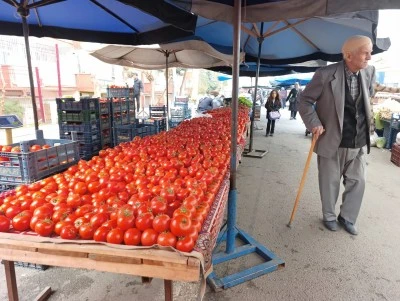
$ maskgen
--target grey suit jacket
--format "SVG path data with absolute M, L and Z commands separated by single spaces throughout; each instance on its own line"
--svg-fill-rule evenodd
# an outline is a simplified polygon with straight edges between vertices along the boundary
M 299 112 L 306 126 L 309 130 L 317 126 L 324 126 L 325 132 L 318 138 L 314 151 L 320 156 L 329 158 L 334 156 L 341 142 L 343 125 L 344 111 L 345 82 L 344 61 L 318 69 L 315 73 L 311 81 L 302 92 L 299 97 Z M 369 65 L 367 68 L 360 70 L 361 82 L 361 87 L 363 92 L 366 117 L 369 129 L 371 119 L 370 104 L 369 98 L 373 95 L 373 85 L 375 82 L 375 68 Z M 314 109 L 314 104 L 316 104 L 316 109 Z

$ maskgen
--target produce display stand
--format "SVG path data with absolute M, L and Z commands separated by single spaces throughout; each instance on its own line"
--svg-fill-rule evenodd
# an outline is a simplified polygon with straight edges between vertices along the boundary
M 205 290 L 205 279 L 212 271 L 212 252 L 217 240 L 218 234 L 221 227 L 229 192 L 229 174 L 227 174 L 222 183 L 208 215 L 204 223 L 193 252 L 187 253 L 182 253 L 175 250 L 156 248 L 134 247 L 78 240 L 71 241 L 54 238 L 39 237 L 34 232 L 12 233 L 0 233 L 0 257 L 4 262 L 9 301 L 18 301 L 18 292 L 15 271 L 14 262 L 27 262 L 44 265 L 74 268 L 82 268 L 92 270 L 140 276 L 145 280 L 149 278 L 157 278 L 164 279 L 165 300 L 173 300 L 172 281 L 196 282 L 201 280 L 201 295 Z M 45 296 L 49 295 L 51 288 L 47 287 L 36 300 L 45 300 Z M 14 192 L 8 191 L 7 195 Z

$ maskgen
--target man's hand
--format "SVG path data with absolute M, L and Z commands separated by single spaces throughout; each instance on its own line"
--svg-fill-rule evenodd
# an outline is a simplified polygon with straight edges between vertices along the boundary
M 311 129 L 312 134 L 316 137 L 316 139 L 320 138 L 318 137 L 323 134 L 325 130 L 323 127 L 324 126 L 319 126 L 312 128 L 312 131 Z

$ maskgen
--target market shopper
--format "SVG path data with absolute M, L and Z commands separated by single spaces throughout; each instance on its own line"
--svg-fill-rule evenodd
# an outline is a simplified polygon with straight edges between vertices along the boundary
M 265 108 L 267 109 L 267 113 L 266 114 L 268 121 L 267 123 L 266 136 L 273 136 L 275 127 L 275 119 L 273 119 L 270 115 L 271 112 L 278 112 L 281 107 L 281 104 L 279 94 L 277 90 L 272 90 L 265 104 Z
M 281 100 L 282 108 L 284 109 L 286 106 L 287 95 L 287 91 L 284 87 L 281 87 L 280 91 L 279 89 L 279 96 Z
M 141 93 L 143 90 L 144 89 L 142 81 L 138 78 L 138 74 L 137 73 L 133 73 L 134 82 L 133 85 L 133 98 L 135 102 L 136 100 L 136 109 L 139 113 L 140 105 L 140 99 Z
M 370 38 L 363 36 L 353 36 L 346 41 L 342 47 L 343 61 L 318 69 L 315 73 L 311 81 L 299 97 L 299 108 L 300 114 L 306 126 L 318 139 L 314 150 L 318 156 L 319 186 L 322 205 L 323 221 L 326 228 L 332 231 L 336 231 L 338 227 L 335 211 L 335 205 L 339 195 L 340 181 L 343 176 L 344 191 L 342 195 L 342 205 L 337 219 L 347 232 L 354 235 L 358 234 L 355 224 L 360 210 L 365 188 L 366 163 L 365 154 L 369 152 L 370 142 L 369 130 L 370 122 L 370 97 L 373 93 L 373 87 L 375 83 L 375 68 L 367 63 L 371 59 L 372 45 Z M 314 111 L 313 103 L 318 103 Z
M 301 92 L 299 83 L 296 82 L 294 87 L 291 90 L 287 98 L 287 99 L 289 102 L 289 110 L 291 111 L 291 115 L 290 120 L 296 119 L 297 112 L 298 110 L 297 105 L 299 93 Z

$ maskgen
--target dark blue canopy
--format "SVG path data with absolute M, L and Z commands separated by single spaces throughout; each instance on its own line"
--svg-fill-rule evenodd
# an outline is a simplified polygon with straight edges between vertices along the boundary
M 17 8 L 21 6 L 29 9 L 29 15 L 27 19 L 29 26 L 30 36 L 43 37 L 49 37 L 101 43 L 134 45 L 159 43 L 187 36 L 192 35 L 196 22 L 196 16 L 161 0 L 144 1 L 130 0 L 45 0 L 39 1 L 25 0 L 21 1 L 13 0 L 0 0 L 0 34 L 22 36 L 21 18 L 17 12 Z
M 302 73 L 313 72 L 321 66 L 326 65 L 322 62 L 316 61 L 311 61 L 313 62 L 308 62 L 302 65 L 274 65 L 260 64 L 259 77 L 273 76 L 277 76 L 295 73 Z M 256 63 L 248 63 L 240 65 L 239 76 L 248 77 L 256 77 L 257 66 Z M 232 73 L 232 68 L 230 67 L 220 66 L 222 67 L 218 67 L 208 68 L 208 69 L 213 71 L 231 75 Z
M 370 11 L 358 13 L 349 13 L 323 18 L 308 18 L 256 23 L 243 23 L 241 32 L 240 47 L 246 53 L 245 62 L 257 62 L 259 47 L 259 41 L 262 41 L 260 60 L 261 64 L 276 64 L 280 65 L 291 64 L 313 60 L 338 61 L 342 59 L 341 48 L 346 39 L 354 35 L 362 35 L 370 37 L 374 45 L 373 50 L 374 54 L 386 51 L 390 46 L 390 38 L 381 39 L 376 37 L 376 30 L 378 22 L 378 11 Z M 199 16 L 195 34 L 211 44 L 231 47 L 233 43 L 233 26 L 228 23 L 206 19 Z

